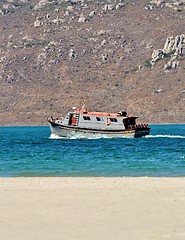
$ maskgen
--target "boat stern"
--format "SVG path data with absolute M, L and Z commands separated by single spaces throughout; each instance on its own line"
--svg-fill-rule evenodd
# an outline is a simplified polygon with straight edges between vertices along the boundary
M 150 133 L 151 128 L 147 125 L 149 124 L 139 124 L 135 126 L 135 133 L 134 137 L 137 137 L 135 138 L 140 137 L 141 137 L 149 135 Z

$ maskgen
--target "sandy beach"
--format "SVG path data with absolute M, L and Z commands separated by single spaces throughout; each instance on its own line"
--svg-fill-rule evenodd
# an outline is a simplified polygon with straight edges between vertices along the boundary
M 146 178 L 141 178 L 0 178 L 0 239 L 7 240 L 59 240 L 79 240 L 83 239 L 102 240 L 121 240 L 125 239 L 134 240 L 162 240 L 170 239 L 181 240 L 185 240 L 185 178 Z

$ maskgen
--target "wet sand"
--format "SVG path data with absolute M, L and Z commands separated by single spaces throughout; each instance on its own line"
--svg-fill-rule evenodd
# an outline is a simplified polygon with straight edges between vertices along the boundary
M 0 239 L 5 240 L 73 240 L 81 240 L 85 239 L 96 240 L 164 240 L 168 239 L 173 240 L 185 240 L 185 178 L 81 178 L 55 178 L 49 177 L 47 178 L 0 178 Z

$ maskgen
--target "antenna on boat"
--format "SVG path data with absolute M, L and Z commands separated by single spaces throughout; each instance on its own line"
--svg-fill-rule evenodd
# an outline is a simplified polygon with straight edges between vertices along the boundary
M 83 99 L 82 108 L 82 110 L 85 110 L 85 105 L 86 101 L 87 100 Z

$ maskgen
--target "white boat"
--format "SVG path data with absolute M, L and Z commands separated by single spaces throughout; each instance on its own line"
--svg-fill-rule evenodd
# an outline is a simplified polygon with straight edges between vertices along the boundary
M 94 138 L 98 137 L 107 138 L 135 137 L 140 137 L 144 136 L 149 135 L 150 131 L 150 127 L 146 124 L 136 124 L 136 119 L 139 117 L 133 116 L 128 116 L 126 112 L 111 113 L 107 112 L 91 112 L 84 108 L 80 109 L 73 107 L 72 111 L 69 111 L 64 118 L 59 116 L 57 117 L 51 116 L 48 120 L 51 129 L 51 133 L 57 136 L 67 138 Z

